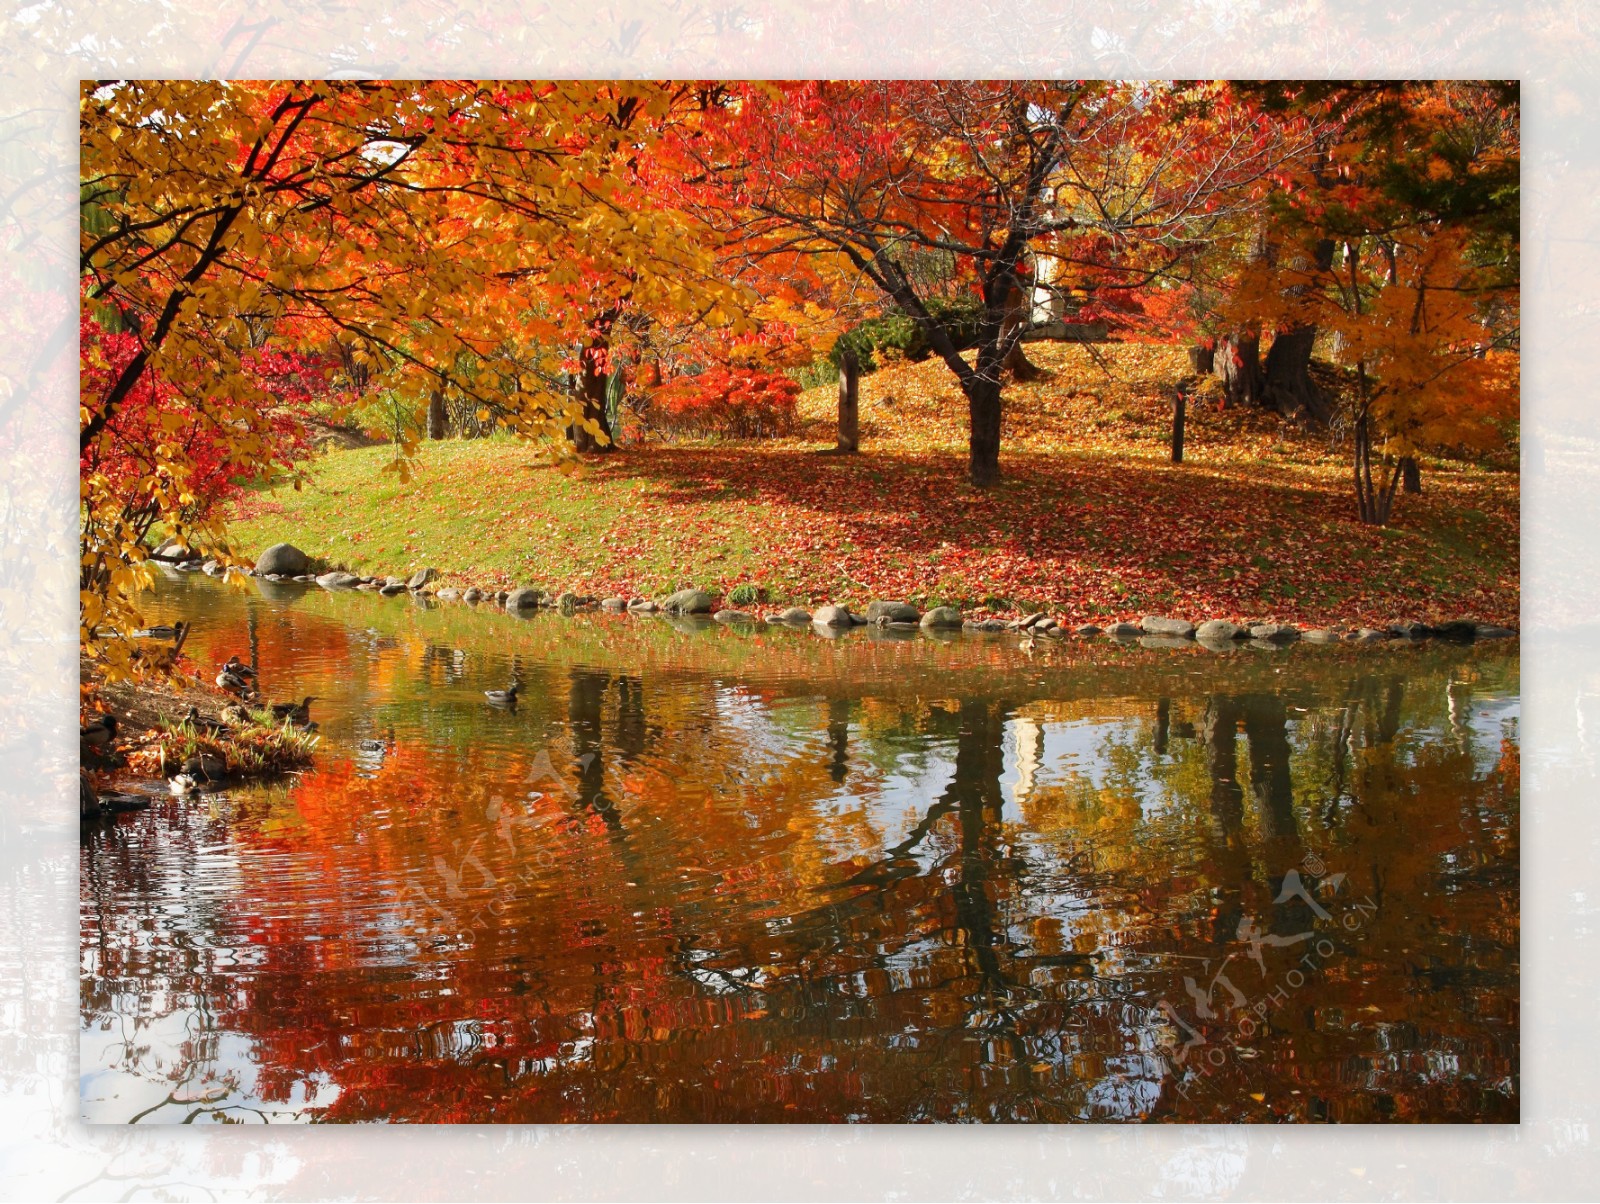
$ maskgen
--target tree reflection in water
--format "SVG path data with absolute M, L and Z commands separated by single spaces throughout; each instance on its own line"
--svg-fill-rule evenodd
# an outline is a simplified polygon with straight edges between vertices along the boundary
M 1491 649 L 1313 650 L 1227 656 L 1061 643 L 1024 657 L 1003 641 L 820 641 L 802 633 L 743 634 L 615 616 L 511 620 L 321 594 L 252 600 L 184 581 L 157 599 L 167 616 L 206 615 L 194 638 L 200 657 L 249 645 L 281 694 L 321 694 L 325 743 L 314 774 L 201 802 L 172 800 L 86 835 L 82 871 L 84 1114 L 92 1119 L 557 1120 L 1508 1120 L 1518 1115 L 1516 655 Z M 515 714 L 483 707 L 480 691 L 515 673 L 527 688 Z M 378 735 L 385 752 L 358 759 L 358 742 Z

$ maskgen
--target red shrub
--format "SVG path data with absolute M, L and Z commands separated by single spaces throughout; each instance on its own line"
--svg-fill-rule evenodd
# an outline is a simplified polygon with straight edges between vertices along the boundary
M 675 378 L 654 392 L 650 411 L 656 427 L 677 434 L 714 434 L 737 438 L 772 438 L 789 433 L 793 428 L 800 385 L 784 374 L 716 366 L 699 375 Z

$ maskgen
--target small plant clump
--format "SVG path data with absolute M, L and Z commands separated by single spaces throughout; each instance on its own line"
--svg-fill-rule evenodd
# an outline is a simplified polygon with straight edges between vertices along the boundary
M 142 746 L 129 751 L 129 768 L 153 776 L 171 776 L 193 757 L 220 758 L 228 777 L 261 777 L 302 769 L 311 763 L 319 737 L 314 731 L 288 723 L 277 723 L 267 711 L 253 711 L 249 722 L 210 730 L 183 719 L 162 721 Z

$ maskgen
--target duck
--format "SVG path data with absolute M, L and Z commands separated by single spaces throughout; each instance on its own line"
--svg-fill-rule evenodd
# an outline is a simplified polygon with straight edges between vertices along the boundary
M 215 682 L 218 687 L 243 699 L 250 700 L 255 697 L 255 691 L 246 677 L 225 667 L 215 677 Z
M 209 735 L 216 735 L 224 733 L 229 730 L 228 724 L 201 715 L 196 705 L 190 705 L 183 717 L 183 723 L 193 728 L 198 732 L 203 732 Z
M 273 719 L 303 726 L 310 726 L 309 705 L 319 696 L 307 696 L 299 703 L 273 703 L 270 710 Z
M 227 672 L 246 680 L 254 681 L 258 675 L 255 667 L 243 661 L 236 653 L 230 657 L 221 668 L 223 672 Z
M 250 712 L 244 705 L 233 703 L 222 708 L 220 715 L 223 723 L 239 726 L 247 725 L 252 721 Z
M 188 778 L 196 782 L 205 781 L 217 781 L 226 776 L 227 766 L 223 758 L 211 753 L 201 752 L 187 758 L 178 776 Z
M 122 792 L 116 792 L 98 796 L 98 806 L 101 811 L 107 813 L 125 812 L 148 809 L 154 801 L 147 795 Z
M 489 704 L 494 706 L 511 707 L 515 705 L 518 693 L 521 687 L 519 682 L 513 680 L 505 690 L 485 690 L 484 695 Z
M 102 714 L 80 728 L 80 742 L 96 750 L 102 750 L 109 747 L 117 732 L 118 722 L 114 715 Z

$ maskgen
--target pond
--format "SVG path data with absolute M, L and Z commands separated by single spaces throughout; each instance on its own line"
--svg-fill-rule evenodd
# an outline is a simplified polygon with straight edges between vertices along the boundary
M 93 1122 L 1516 1121 L 1519 1107 L 1518 926 L 1519 676 L 1516 644 L 1207 650 L 858 629 L 843 637 L 635 615 L 531 615 L 259 582 L 243 590 L 176 573 L 157 582 L 151 620 L 191 619 L 189 650 L 203 667 L 236 653 L 257 664 L 267 699 L 316 695 L 317 766 L 305 775 L 156 806 L 86 830 L 81 849 L 81 1115 Z M 522 682 L 515 711 L 489 707 L 482 691 Z

